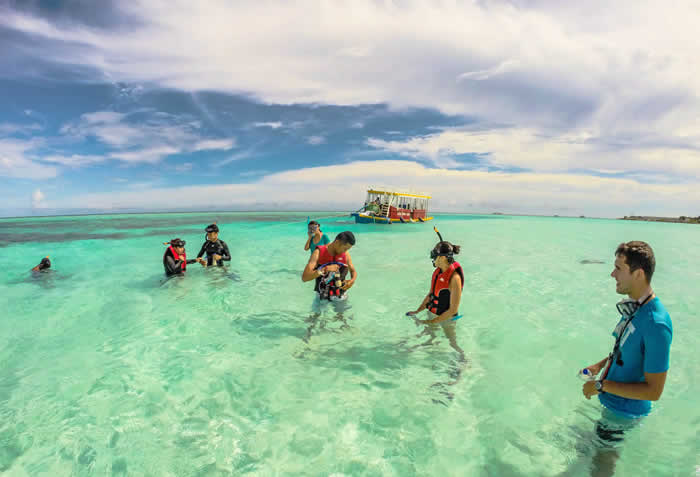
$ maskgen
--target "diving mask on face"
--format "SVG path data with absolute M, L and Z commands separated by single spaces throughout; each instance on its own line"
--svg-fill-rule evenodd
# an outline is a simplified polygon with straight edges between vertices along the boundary
M 623 318 L 627 319 L 633 316 L 638 310 L 641 306 L 637 300 L 629 299 L 624 299 L 619 302 L 616 305 L 618 311 L 622 316 Z

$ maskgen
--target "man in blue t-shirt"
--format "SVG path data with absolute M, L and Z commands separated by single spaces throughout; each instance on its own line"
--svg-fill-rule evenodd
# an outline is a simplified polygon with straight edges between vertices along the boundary
M 622 442 L 624 433 L 636 425 L 651 409 L 651 402 L 659 399 L 663 392 L 669 365 L 669 357 L 672 338 L 672 324 L 669 314 L 653 291 L 650 284 L 655 267 L 654 252 L 646 242 L 634 241 L 619 245 L 615 253 L 615 265 L 611 275 L 616 281 L 616 290 L 618 294 L 628 295 L 629 299 L 618 303 L 618 310 L 622 316 L 613 333 L 615 344 L 611 354 L 599 362 L 587 368 L 592 376 L 596 376 L 603 370 L 597 380 L 585 382 L 582 392 L 588 400 L 596 394 L 604 407 L 601 419 L 596 426 L 599 448 L 593 463 L 593 475 L 613 475 L 618 454 L 615 448 Z

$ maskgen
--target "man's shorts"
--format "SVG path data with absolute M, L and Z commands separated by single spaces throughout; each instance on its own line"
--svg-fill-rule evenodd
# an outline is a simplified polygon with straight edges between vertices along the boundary
M 640 423 L 642 418 L 628 418 L 620 416 L 614 413 L 607 408 L 603 408 L 600 419 L 597 422 L 595 427 L 596 439 L 596 445 L 602 448 L 616 448 L 621 446 L 624 440 L 625 433 L 635 428 Z

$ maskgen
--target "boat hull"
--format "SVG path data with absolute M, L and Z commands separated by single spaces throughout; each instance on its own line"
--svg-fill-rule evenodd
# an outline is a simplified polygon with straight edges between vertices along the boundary
M 427 217 L 423 219 L 402 220 L 397 218 L 394 219 L 386 217 L 376 216 L 358 213 L 354 213 L 350 214 L 355 218 L 355 223 L 368 224 L 373 224 L 371 223 L 380 224 L 405 223 L 415 223 L 431 221 L 434 217 Z

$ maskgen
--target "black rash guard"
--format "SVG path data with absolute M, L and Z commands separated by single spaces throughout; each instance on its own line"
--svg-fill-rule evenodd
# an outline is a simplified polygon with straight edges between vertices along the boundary
M 166 275 L 169 276 L 184 274 L 184 270 L 182 270 L 182 266 L 183 260 L 180 259 L 176 260 L 175 259 L 170 248 L 167 248 L 163 258 L 163 263 Z M 196 262 L 196 260 L 187 260 L 185 264 L 191 264 Z
M 207 266 L 211 266 L 213 262 L 213 255 L 217 254 L 221 256 L 221 258 L 218 262 L 218 266 L 224 266 L 223 261 L 230 261 L 231 259 L 230 253 L 227 244 L 222 240 L 217 239 L 217 241 L 213 242 L 207 240 L 202 246 L 196 258 L 201 258 L 206 252 L 207 258 Z

